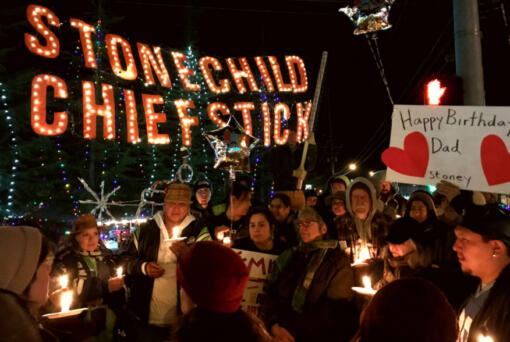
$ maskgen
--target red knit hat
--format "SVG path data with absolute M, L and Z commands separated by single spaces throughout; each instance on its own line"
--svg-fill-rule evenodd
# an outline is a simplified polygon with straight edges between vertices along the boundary
M 185 252 L 177 264 L 177 276 L 179 283 L 190 297 L 198 306 L 213 312 L 222 313 L 233 313 L 239 309 L 248 279 L 248 269 L 240 256 L 231 249 L 217 242 L 206 241 L 196 243 Z

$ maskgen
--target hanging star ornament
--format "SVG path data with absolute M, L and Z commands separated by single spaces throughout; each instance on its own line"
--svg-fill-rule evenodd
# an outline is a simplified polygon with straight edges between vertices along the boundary
M 117 191 L 121 188 L 120 186 L 116 187 L 109 193 L 105 197 L 104 192 L 104 181 L 102 181 L 100 185 L 101 193 L 100 197 L 97 196 L 96 192 L 92 190 L 86 182 L 81 177 L 77 179 L 82 183 L 84 187 L 92 196 L 96 200 L 80 200 L 79 202 L 83 204 L 94 204 L 97 206 L 89 213 L 94 214 L 99 209 L 98 221 L 101 221 L 102 213 L 103 211 L 110 216 L 111 220 L 115 220 L 114 216 L 110 212 L 107 207 L 109 198 Z
M 247 134 L 243 127 L 242 127 L 232 114 L 228 121 L 223 127 L 210 131 L 204 133 L 204 136 L 210 144 L 214 151 L 215 155 L 215 161 L 214 168 L 235 172 L 250 172 L 249 159 L 251 151 L 258 143 L 259 139 Z
M 347 6 L 339 9 L 339 11 L 347 15 L 355 25 L 354 35 L 364 34 L 389 29 L 391 26 L 388 20 L 390 10 L 394 0 L 350 0 L 351 6 Z

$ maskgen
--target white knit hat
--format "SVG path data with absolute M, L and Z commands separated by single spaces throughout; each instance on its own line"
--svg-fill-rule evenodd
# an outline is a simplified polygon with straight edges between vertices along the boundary
M 3 225 L 0 229 L 0 288 L 13 292 L 19 295 L 28 287 L 37 269 L 39 259 L 41 250 L 42 236 L 38 229 L 32 227 L 24 226 L 11 227 Z

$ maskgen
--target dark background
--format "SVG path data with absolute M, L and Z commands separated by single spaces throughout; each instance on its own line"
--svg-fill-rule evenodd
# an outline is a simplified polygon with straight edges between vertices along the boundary
M 92 24 L 99 19 L 108 24 L 103 27 L 104 33 L 115 33 L 129 40 L 135 53 L 135 41 L 183 51 L 191 44 L 199 56 L 211 55 L 220 58 L 245 56 L 290 55 L 295 54 L 303 58 L 307 67 L 309 84 L 308 99 L 312 99 L 322 50 L 329 51 L 329 58 L 315 132 L 319 150 L 318 166 L 312 174 L 320 183 L 332 173 L 332 159 L 334 170 L 340 173 L 351 162 L 357 162 L 360 167 L 352 176 L 367 175 L 369 170 L 384 169 L 379 157 L 389 142 L 392 106 L 365 36 L 353 36 L 354 26 L 347 16 L 338 12 L 339 8 L 348 5 L 348 1 L 297 0 L 279 1 L 189 1 L 151 1 L 112 0 L 108 1 L 39 1 L 35 3 L 48 7 L 58 15 L 63 25 L 69 25 L 69 17 L 77 18 Z M 434 74 L 455 74 L 452 0 L 396 0 L 391 8 L 390 21 L 394 27 L 377 33 L 377 39 L 390 90 L 395 103 L 410 104 L 423 104 L 423 84 Z M 510 50 L 508 24 L 510 6 L 508 1 L 484 0 L 480 2 L 480 20 L 483 38 L 483 57 L 487 105 L 501 106 L 510 105 L 508 86 L 510 75 Z M 26 7 L 30 2 L 2 2 L 0 34 L 2 38 L 0 71 L 4 80 L 19 77 L 32 67 L 53 74 L 59 67 L 60 60 L 46 60 L 29 52 L 24 45 L 23 32 L 33 32 L 26 19 Z M 61 51 L 71 51 L 76 42 L 63 40 Z M 30 84 L 23 78 L 19 84 Z

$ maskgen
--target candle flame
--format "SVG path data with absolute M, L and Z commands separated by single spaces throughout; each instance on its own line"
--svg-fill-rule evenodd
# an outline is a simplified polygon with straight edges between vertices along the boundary
M 62 288 L 67 288 L 68 284 L 68 277 L 67 275 L 63 275 L 59 277 L 59 282 Z
M 66 291 L 62 293 L 61 298 L 61 311 L 64 312 L 68 312 L 72 302 L 72 291 Z
M 362 279 L 363 284 L 364 288 L 371 289 L 372 289 L 372 287 L 371 280 L 369 276 L 363 276 Z
M 478 338 L 478 342 L 494 342 L 493 338 L 492 337 L 481 334 L 480 334 Z
M 224 232 L 218 232 L 217 235 L 217 239 L 220 240 L 224 240 Z
M 353 265 L 361 264 L 365 261 L 371 258 L 370 252 L 368 248 L 369 247 L 364 246 L 355 251 L 355 256 Z
M 179 229 L 178 227 L 174 227 L 173 229 L 172 227 L 172 235 L 171 239 L 176 239 L 178 237 Z
M 231 243 L 231 238 L 227 236 L 228 237 L 224 237 L 223 242 L 223 244 L 227 244 L 227 245 Z
M 119 267 L 116 269 L 117 277 L 122 277 L 123 272 L 123 268 L 121 267 Z

